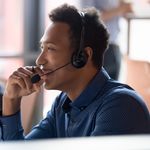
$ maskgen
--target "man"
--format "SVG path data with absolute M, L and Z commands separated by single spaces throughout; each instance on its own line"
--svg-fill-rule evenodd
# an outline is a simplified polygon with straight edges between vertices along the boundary
M 100 11 L 102 20 L 105 22 L 106 26 L 107 27 L 110 34 L 110 39 L 109 47 L 105 54 L 104 61 L 104 67 L 109 74 L 112 79 L 118 80 L 121 66 L 121 53 L 119 45 L 119 39 L 120 25 L 119 27 L 120 20 L 121 18 L 126 16 L 127 14 L 132 12 L 132 7 L 131 3 L 127 3 L 120 0 L 80 0 L 82 8 L 84 8 L 92 6 L 96 8 Z
M 107 48 L 108 44 L 108 33 L 105 27 L 99 18 L 98 12 L 94 9 L 88 10 L 81 14 L 75 7 L 64 4 L 51 12 L 49 17 L 52 22 L 47 28 L 41 40 L 41 52 L 36 61 L 38 67 L 21 67 L 9 77 L 4 94 L 3 101 L 3 115 L 0 119 L 2 126 L 3 133 L 2 138 L 3 140 L 34 139 L 48 138 L 69 137 L 94 136 L 120 134 L 126 134 L 149 133 L 149 113 L 145 105 L 140 96 L 136 92 L 126 85 L 117 82 L 111 79 L 102 66 L 104 52 Z M 47 90 L 55 89 L 63 91 L 56 99 L 51 109 L 48 113 L 46 118 L 44 119 L 36 126 L 32 130 L 27 136 L 23 137 L 23 130 L 20 119 L 20 108 L 21 98 L 26 95 L 28 95 L 39 89 L 42 83 Z

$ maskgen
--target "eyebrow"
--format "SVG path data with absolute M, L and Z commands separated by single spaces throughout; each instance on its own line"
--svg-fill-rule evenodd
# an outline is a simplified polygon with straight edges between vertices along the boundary
M 39 41 L 40 46 L 42 44 L 50 44 L 55 46 L 55 44 L 51 42 L 47 41 L 42 42 L 44 41 Z

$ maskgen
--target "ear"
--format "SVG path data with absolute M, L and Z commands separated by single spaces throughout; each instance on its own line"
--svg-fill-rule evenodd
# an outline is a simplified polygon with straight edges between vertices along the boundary
M 88 60 L 92 60 L 93 53 L 93 49 L 90 47 L 85 47 L 84 49 L 87 56 Z

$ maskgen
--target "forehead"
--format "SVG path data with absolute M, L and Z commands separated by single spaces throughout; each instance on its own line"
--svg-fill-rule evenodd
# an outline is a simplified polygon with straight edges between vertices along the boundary
M 42 37 L 40 41 L 42 43 L 51 43 L 55 44 L 65 42 L 70 42 L 70 28 L 68 24 L 60 22 L 55 22 L 57 23 L 53 23 L 48 26 L 45 31 L 43 36 Z

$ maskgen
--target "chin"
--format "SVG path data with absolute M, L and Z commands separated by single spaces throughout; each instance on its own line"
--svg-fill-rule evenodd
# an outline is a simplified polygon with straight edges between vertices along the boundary
M 45 82 L 44 84 L 44 88 L 47 90 L 55 90 L 55 88 L 52 84 L 48 83 Z

